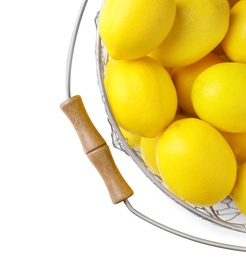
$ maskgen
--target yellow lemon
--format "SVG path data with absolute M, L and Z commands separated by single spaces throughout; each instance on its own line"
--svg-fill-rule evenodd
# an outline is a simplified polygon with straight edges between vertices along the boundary
M 158 60 L 164 67 L 181 67 L 189 65 L 197 61 L 213 50 L 221 41 L 227 32 L 229 24 L 229 4 L 227 0 L 176 0 L 176 14 L 173 26 L 168 35 L 157 49 L 152 52 L 151 56 Z
M 193 106 L 198 116 L 205 121 L 206 121 L 218 129 L 225 132 L 246 132 L 246 64 L 234 62 L 223 62 L 212 66 L 203 71 L 196 79 L 193 85 L 191 96 Z
M 107 95 L 110 107 L 115 118 L 121 128 L 134 134 L 146 137 L 156 137 L 167 125 L 171 123 L 175 115 L 177 108 L 177 97 L 175 87 L 169 74 L 160 64 L 150 57 L 143 57 L 143 58 L 129 61 L 125 60 L 116 61 L 112 59 L 108 62 L 104 81 Z
M 162 134 L 160 133 L 159 135 L 154 138 L 148 138 L 142 137 L 140 143 L 140 152 L 144 161 L 147 166 L 157 174 L 159 175 L 159 170 L 157 164 L 156 153 L 156 149 L 160 135 Z M 175 121 L 181 119 L 186 118 L 186 116 L 178 114 L 176 114 L 173 121 Z
M 142 137 L 140 143 L 140 151 L 143 159 L 146 165 L 153 171 L 157 174 L 159 175 L 159 171 L 157 166 L 156 155 L 156 149 L 160 134 L 153 138 L 146 138 Z
M 231 192 L 235 182 L 237 166 L 235 157 L 229 145 L 218 131 L 209 124 L 199 119 L 193 118 L 187 118 L 178 120 L 168 126 L 160 137 L 157 147 L 157 163 L 161 177 L 171 191 L 183 200 L 196 205 L 207 206 L 215 204 L 226 198 Z
M 136 135 L 124 130 L 125 129 L 120 129 L 122 134 L 125 138 L 129 146 L 133 149 L 139 149 L 140 147 L 141 136 Z
M 134 59 L 142 57 L 146 55 L 157 47 L 162 42 L 169 32 L 173 24 L 176 11 L 176 5 L 175 0 L 125 0 L 123 1 L 107 0 L 102 7 L 99 18 L 99 32 L 102 39 L 110 56 L 116 59 Z
M 197 115 L 193 107 L 191 100 L 191 92 L 193 84 L 196 78 L 202 71 L 211 66 L 218 63 L 223 62 L 225 61 L 217 55 L 211 52 L 207 55 L 198 61 L 190 65 L 184 67 L 178 68 L 172 70 L 172 78 L 177 91 L 178 101 L 179 105 L 181 106 L 183 110 L 193 115 Z
M 246 132 L 244 133 L 235 133 L 221 132 L 221 133 L 224 137 L 228 143 L 231 147 L 234 153 L 237 160 L 238 165 L 240 165 L 245 162 L 246 162 Z
M 223 40 L 221 44 L 227 56 L 233 61 L 242 62 L 246 63 L 246 1 L 239 1 L 231 8 L 230 15 L 230 22 L 228 31 Z
M 231 193 L 231 197 L 238 208 L 242 214 L 246 215 L 246 163 L 245 163 L 241 165 L 238 170 L 236 182 L 234 187 Z

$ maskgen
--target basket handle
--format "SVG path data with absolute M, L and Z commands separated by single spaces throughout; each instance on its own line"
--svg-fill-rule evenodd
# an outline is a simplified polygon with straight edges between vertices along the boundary
M 85 153 L 89 159 L 96 168 L 100 174 L 107 188 L 113 203 L 116 204 L 129 198 L 134 193 L 130 187 L 124 179 L 118 169 L 115 163 L 109 148 L 105 141 L 98 131 L 95 127 L 88 115 L 81 98 L 78 94 L 68 99 L 59 106 L 71 122 L 75 129 L 78 135 L 82 145 Z

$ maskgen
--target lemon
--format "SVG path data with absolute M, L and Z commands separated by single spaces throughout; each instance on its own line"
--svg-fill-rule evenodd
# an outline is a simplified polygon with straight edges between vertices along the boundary
M 136 135 L 124 130 L 125 129 L 120 129 L 122 134 L 125 138 L 129 146 L 133 149 L 139 149 L 140 147 L 141 136 Z
M 223 62 L 212 66 L 203 71 L 196 79 L 193 85 L 191 96 L 193 106 L 198 116 L 205 121 L 206 121 L 221 131 L 228 132 L 246 132 L 246 68 L 246 64 L 234 62 Z
M 157 166 L 156 155 L 156 149 L 160 134 L 153 138 L 146 138 L 142 137 L 140 143 L 140 151 L 143 159 L 146 165 L 153 171 L 157 174 L 159 175 L 159 171 Z
M 228 143 L 232 149 L 234 153 L 237 160 L 238 165 L 240 165 L 245 162 L 246 162 L 246 132 L 244 133 L 235 133 L 221 132 L 221 133 Z
M 156 150 L 160 135 L 161 135 L 161 133 L 154 138 L 148 138 L 142 137 L 140 141 L 140 152 L 145 163 L 149 168 L 157 174 L 159 175 L 159 170 L 157 164 L 156 154 Z M 178 114 L 176 114 L 173 121 L 175 121 L 181 119 L 186 118 L 186 116 Z
M 246 163 L 245 163 L 241 165 L 238 170 L 236 182 L 234 187 L 231 193 L 231 197 L 238 208 L 242 214 L 246 215 Z
M 104 81 L 109 104 L 115 119 L 121 128 L 134 134 L 146 137 L 156 137 L 167 125 L 171 123 L 175 115 L 177 108 L 177 97 L 174 85 L 169 74 L 160 64 L 150 57 L 143 57 L 143 58 L 129 61 L 125 60 L 120 60 L 116 61 L 112 59 L 108 61 Z
M 125 0 L 123 1 L 107 0 L 102 7 L 99 18 L 99 32 L 102 39 L 110 56 L 115 59 L 136 59 L 146 55 L 157 47 L 162 42 L 169 32 L 173 24 L 176 11 L 176 5 L 175 0 Z
M 183 200 L 196 205 L 205 206 L 216 204 L 228 196 L 231 192 L 236 179 L 236 159 L 229 145 L 218 131 L 209 124 L 199 119 L 193 118 L 187 118 L 178 120 L 168 126 L 160 137 L 157 147 L 157 163 L 160 174 L 169 189 L 177 196 Z
M 197 76 L 204 70 L 209 67 L 213 65 L 224 61 L 222 58 L 215 54 L 211 52 L 204 57 L 198 61 L 190 65 L 184 67 L 178 68 L 172 70 L 172 77 L 174 84 L 176 88 L 178 98 L 178 102 L 184 111 L 193 115 L 197 115 L 193 107 L 191 100 L 191 92 L 193 84 Z
M 228 31 L 223 40 L 221 44 L 227 56 L 233 61 L 242 62 L 246 63 L 246 9 L 246 1 L 239 1 L 231 8 L 230 15 L 230 22 Z
M 197 61 L 213 50 L 221 41 L 227 32 L 229 24 L 229 14 L 230 12 L 228 0 L 176 0 L 176 16 L 171 30 L 160 46 L 151 53 L 151 56 L 160 62 L 165 67 L 181 67 L 189 65 Z

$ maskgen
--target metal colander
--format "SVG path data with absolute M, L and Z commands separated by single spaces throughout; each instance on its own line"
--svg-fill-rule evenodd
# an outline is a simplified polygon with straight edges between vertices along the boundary
M 221 243 L 204 239 L 187 234 L 164 225 L 142 214 L 132 207 L 128 199 L 133 193 L 132 189 L 127 184 L 118 170 L 113 160 L 112 156 L 106 143 L 92 123 L 83 105 L 82 99 L 78 96 L 71 97 L 71 88 L 70 84 L 73 55 L 77 36 L 82 17 L 88 1 L 83 1 L 82 5 L 79 12 L 72 37 L 69 50 L 67 62 L 66 83 L 67 100 L 61 104 L 61 108 L 68 117 L 77 131 L 85 152 L 90 160 L 98 170 L 105 182 L 112 200 L 115 204 L 123 201 L 129 210 L 137 216 L 154 225 L 164 230 L 185 238 L 208 245 L 214 246 L 227 249 L 242 251 L 246 251 L 246 247 Z M 229 197 L 215 205 L 207 207 L 199 207 L 185 202 L 181 200 L 169 191 L 162 179 L 146 166 L 138 150 L 130 148 L 127 141 L 123 136 L 112 114 L 107 98 L 103 82 L 106 65 L 109 57 L 97 30 L 96 42 L 96 59 L 98 83 L 108 120 L 112 130 L 112 140 L 114 147 L 131 157 L 148 179 L 165 194 L 177 203 L 189 211 L 202 218 L 220 226 L 240 232 L 246 233 L 246 217 L 242 215 Z M 97 23 L 100 11 L 96 15 L 95 22 L 98 30 Z

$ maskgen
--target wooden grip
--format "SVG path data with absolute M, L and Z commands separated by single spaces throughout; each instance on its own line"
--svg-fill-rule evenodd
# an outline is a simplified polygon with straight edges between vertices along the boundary
M 81 97 L 79 95 L 70 98 L 61 104 L 61 108 L 73 125 L 79 137 L 83 147 L 84 151 L 92 163 L 96 168 L 104 181 L 110 195 L 112 202 L 116 204 L 128 198 L 134 193 L 122 176 L 117 167 L 114 161 L 109 148 L 105 141 L 93 124 L 90 119 L 83 104 Z

